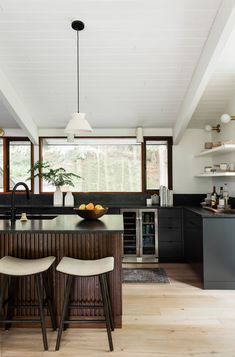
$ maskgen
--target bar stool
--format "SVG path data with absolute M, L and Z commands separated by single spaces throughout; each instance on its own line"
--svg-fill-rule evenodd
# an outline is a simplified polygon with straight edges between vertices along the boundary
M 6 256 L 0 259 L 0 273 L 3 274 L 3 280 L 0 295 L 0 312 L 7 303 L 7 313 L 6 318 L 0 321 L 0 323 L 5 323 L 5 329 L 8 330 L 13 322 L 21 323 L 26 322 L 32 322 L 30 323 L 40 322 L 43 339 L 44 350 L 48 350 L 48 346 L 45 322 L 44 309 L 46 303 L 48 306 L 53 330 L 56 330 L 56 322 L 48 281 L 48 270 L 56 259 L 52 256 L 38 259 L 23 259 L 10 256 Z M 14 282 L 15 278 L 28 276 L 30 275 L 34 275 L 38 301 L 39 305 L 14 305 L 14 293 L 15 289 Z M 16 306 L 18 308 L 39 307 L 40 319 L 26 320 L 18 319 L 13 321 L 13 310 Z M 4 298 L 6 291 L 8 285 L 8 296 L 5 301 Z M 44 287 L 46 298 L 44 302 L 43 300 L 44 293 L 43 291 L 43 287 Z M 43 282 L 43 286 L 42 287 L 41 278 Z
M 78 322 L 82 320 L 69 320 L 68 312 L 69 308 L 80 308 L 85 307 L 92 308 L 103 308 L 104 312 L 105 320 L 89 320 L 89 322 L 101 322 L 105 321 L 109 344 L 110 351 L 113 351 L 113 345 L 111 332 L 114 328 L 113 318 L 111 305 L 107 282 L 107 273 L 112 271 L 114 268 L 114 257 L 108 257 L 96 260 L 81 260 L 67 257 L 63 257 L 56 269 L 60 272 L 64 273 L 68 275 L 63 305 L 61 318 L 60 325 L 58 331 L 56 345 L 56 350 L 59 350 L 62 333 L 66 323 L 67 324 L 70 322 Z M 69 304 L 71 289 L 75 277 L 93 277 L 98 275 L 102 300 L 102 304 L 89 306 L 85 305 L 79 305 L 75 306 Z

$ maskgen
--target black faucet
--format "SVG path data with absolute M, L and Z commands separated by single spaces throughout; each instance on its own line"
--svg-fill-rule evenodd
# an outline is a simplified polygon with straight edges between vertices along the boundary
M 17 187 L 22 185 L 23 186 L 25 187 L 25 191 L 28 199 L 30 198 L 30 194 L 29 187 L 23 182 L 20 182 L 16 183 L 12 190 L 11 203 L 11 222 L 15 222 L 16 218 L 16 214 L 15 201 L 15 196 Z

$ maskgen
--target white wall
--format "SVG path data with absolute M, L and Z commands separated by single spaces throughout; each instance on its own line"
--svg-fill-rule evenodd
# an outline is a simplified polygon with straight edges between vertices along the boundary
M 201 157 L 195 158 L 194 156 L 199 153 L 204 149 L 204 143 L 210 141 L 211 141 L 211 135 L 201 129 L 187 129 L 184 135 L 179 144 L 173 146 L 173 183 L 174 193 L 206 193 L 212 191 L 212 180 L 209 178 L 195 178 L 194 176 L 204 171 L 204 166 L 210 166 L 212 163 L 212 159 L 207 157 Z
M 212 138 L 213 142 L 217 141 L 226 142 L 231 142 L 235 144 L 235 121 L 231 121 L 227 124 L 222 124 L 221 127 L 221 132 L 219 133 L 213 132 Z M 225 177 L 223 178 L 217 178 L 213 180 L 213 184 L 217 186 L 217 190 L 219 190 L 219 187 L 226 183 L 228 184 L 229 195 L 235 197 L 235 177 Z M 217 156 L 214 156 L 212 160 L 213 164 L 225 163 L 234 163 L 235 165 L 235 152 L 230 153 Z M 231 115 L 235 115 L 235 97 L 230 100 L 230 101 L 225 109 L 224 113 L 230 114 Z M 216 124 L 220 123 L 218 121 Z

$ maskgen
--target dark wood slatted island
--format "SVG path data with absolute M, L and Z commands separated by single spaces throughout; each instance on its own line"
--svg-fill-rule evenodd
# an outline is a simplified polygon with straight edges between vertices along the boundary
M 122 327 L 122 275 L 121 271 L 123 220 L 121 215 L 106 215 L 98 220 L 92 221 L 85 221 L 75 215 L 60 215 L 53 219 L 33 219 L 23 223 L 18 220 L 12 225 L 9 220 L 0 220 L 0 235 L 1 233 L 0 254 L 1 257 L 9 255 L 21 258 L 30 259 L 39 258 L 52 255 L 56 257 L 56 261 L 50 274 L 55 308 L 58 321 L 59 321 L 64 293 L 66 278 L 64 274 L 56 272 L 55 267 L 64 256 L 82 259 L 97 259 L 109 256 L 113 256 L 115 260 L 115 264 L 114 271 L 109 274 L 109 284 L 114 317 L 115 327 Z M 77 278 L 75 283 L 74 294 L 71 298 L 75 304 L 85 304 L 90 305 L 99 303 L 100 297 L 97 278 Z M 19 302 L 26 305 L 33 304 L 36 302 L 36 293 L 33 279 L 29 276 L 21 279 L 18 288 L 18 296 Z M 103 313 L 101 308 L 99 311 L 89 308 L 83 309 L 71 309 L 71 318 L 84 320 L 95 319 L 99 320 Z M 26 307 L 22 310 L 16 311 L 18 316 L 30 317 L 38 315 L 38 309 L 30 307 Z M 93 325 L 97 328 L 97 323 Z M 87 325 L 83 323 L 82 326 Z

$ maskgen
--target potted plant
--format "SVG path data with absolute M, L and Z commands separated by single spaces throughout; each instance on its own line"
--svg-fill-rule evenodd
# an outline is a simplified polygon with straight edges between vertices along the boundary
M 67 172 L 64 168 L 60 167 L 55 169 L 51 168 L 50 164 L 48 162 L 38 161 L 34 164 L 34 165 L 31 171 L 31 172 L 34 177 L 38 177 L 55 186 L 55 188 L 56 188 L 54 193 L 53 202 L 55 206 L 61 206 L 63 203 L 63 195 L 61 191 L 61 187 L 67 185 L 65 186 L 70 186 L 74 187 L 73 179 L 76 178 L 80 178 L 82 177 L 78 175 L 71 172 Z

